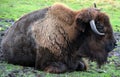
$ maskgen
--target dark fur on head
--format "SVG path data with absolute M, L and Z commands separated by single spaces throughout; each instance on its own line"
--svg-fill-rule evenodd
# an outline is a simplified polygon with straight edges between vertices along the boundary
M 106 14 L 99 11 L 93 8 L 87 8 L 89 9 L 85 9 L 81 10 L 77 17 L 77 21 L 76 21 L 78 26 L 81 26 L 80 30 L 81 29 L 82 31 L 81 36 L 80 34 L 81 38 L 81 43 L 80 41 L 81 45 L 79 49 L 79 52 L 81 56 L 83 56 L 87 57 L 91 60 L 93 61 L 97 61 L 98 65 L 100 66 L 106 62 L 107 60 L 108 52 L 112 51 L 114 49 L 116 42 L 114 38 L 112 29 L 111 25 L 109 21 L 109 17 Z M 95 20 L 95 23 L 97 28 L 99 32 L 103 32 L 106 34 L 102 36 L 100 35 L 95 34 L 91 29 L 90 24 L 89 25 L 90 20 Z

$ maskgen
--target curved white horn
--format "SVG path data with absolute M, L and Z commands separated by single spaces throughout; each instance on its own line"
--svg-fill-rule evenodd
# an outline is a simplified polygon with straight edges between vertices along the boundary
M 105 35 L 105 33 L 102 33 L 98 31 L 96 27 L 95 22 L 96 21 L 92 20 L 90 22 L 91 29 L 94 30 L 92 31 L 99 35 Z

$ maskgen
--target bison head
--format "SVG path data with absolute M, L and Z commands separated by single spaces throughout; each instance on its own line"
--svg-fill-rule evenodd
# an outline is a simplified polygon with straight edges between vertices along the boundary
M 87 57 L 91 60 L 93 61 L 97 61 L 98 65 L 100 66 L 106 62 L 107 60 L 108 52 L 112 51 L 115 48 L 116 42 L 113 35 L 113 31 L 111 25 L 109 21 L 109 17 L 105 14 L 101 12 L 96 9 L 92 8 L 87 8 L 89 9 L 84 9 L 80 11 L 78 15 L 76 17 L 76 22 L 77 26 L 81 27 L 79 28 L 81 32 L 80 39 L 80 44 L 81 44 L 78 53 L 79 51 L 79 56 L 83 57 Z

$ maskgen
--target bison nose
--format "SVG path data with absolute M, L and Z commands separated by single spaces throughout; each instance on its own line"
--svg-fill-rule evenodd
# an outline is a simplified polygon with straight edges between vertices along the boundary
M 105 50 L 108 52 L 112 51 L 115 47 L 116 48 L 117 45 L 115 40 L 107 43 L 106 42 Z

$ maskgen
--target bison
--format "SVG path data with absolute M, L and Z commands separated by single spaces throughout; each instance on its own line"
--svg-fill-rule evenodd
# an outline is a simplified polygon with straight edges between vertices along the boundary
M 7 31 L 2 41 L 1 46 L 5 59 L 8 63 L 10 63 L 27 66 L 32 66 L 36 68 L 47 72 L 54 73 L 60 73 L 73 71 L 77 70 L 81 70 L 82 71 L 87 70 L 87 65 L 83 59 L 81 59 L 85 57 L 93 61 L 95 61 L 98 63 L 99 67 L 107 61 L 108 52 L 112 51 L 115 48 L 116 42 L 113 35 L 113 31 L 110 23 L 109 18 L 106 14 L 94 8 L 88 8 L 76 11 L 73 10 L 66 6 L 62 4 L 54 4 L 54 5 L 33 12 L 25 15 L 15 22 Z

